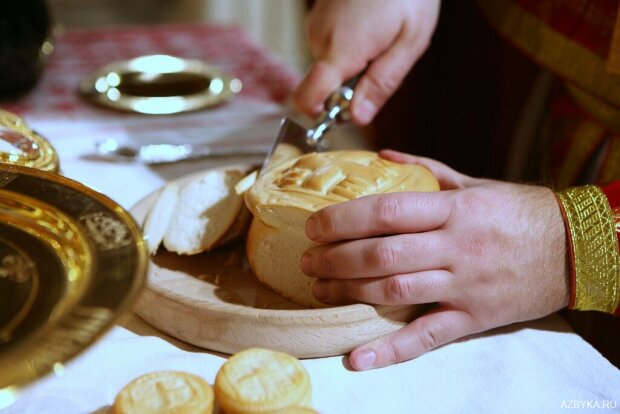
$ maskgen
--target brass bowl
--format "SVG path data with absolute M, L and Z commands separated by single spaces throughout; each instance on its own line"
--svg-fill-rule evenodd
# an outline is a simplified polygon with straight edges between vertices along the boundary
M 90 102 L 119 110 L 154 115 L 172 114 L 198 110 L 203 108 L 221 104 L 233 98 L 241 89 L 241 81 L 226 75 L 217 68 L 203 61 L 186 59 L 165 55 L 147 55 L 128 60 L 115 62 L 109 64 L 83 79 L 80 85 L 80 93 Z

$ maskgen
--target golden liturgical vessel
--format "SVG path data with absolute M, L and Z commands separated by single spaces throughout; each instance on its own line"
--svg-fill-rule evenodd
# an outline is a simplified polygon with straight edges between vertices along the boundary
M 17 399 L 22 386 L 51 372 L 61 375 L 64 370 L 64 363 L 88 347 L 113 325 L 134 302 L 145 281 L 147 258 L 146 246 L 139 227 L 128 212 L 107 197 L 79 183 L 57 174 L 59 167 L 58 158 L 53 148 L 45 139 L 28 128 L 22 119 L 8 112 L 0 111 L 0 136 L 17 150 L 0 153 L 0 366 L 0 410 L 10 405 Z

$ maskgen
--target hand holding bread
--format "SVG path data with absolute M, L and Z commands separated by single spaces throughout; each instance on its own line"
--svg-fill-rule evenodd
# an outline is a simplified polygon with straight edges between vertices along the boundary
M 283 163 L 263 174 L 245 194 L 246 204 L 254 216 L 247 239 L 247 258 L 256 277 L 277 292 L 299 304 L 311 307 L 324 307 L 312 294 L 312 279 L 301 273 L 300 262 L 303 252 L 316 245 L 304 232 L 306 221 L 313 212 L 325 207 L 368 195 L 407 191 L 438 191 L 439 185 L 427 168 L 417 165 L 399 164 L 380 158 L 377 153 L 366 151 L 335 151 L 330 152 L 306 154 Z
M 247 240 L 247 258 L 257 277 L 273 289 L 301 304 L 316 307 L 360 302 L 381 305 L 407 305 L 438 303 L 436 308 L 397 331 L 353 350 L 348 358 L 353 369 L 380 367 L 413 358 L 458 338 L 506 324 L 545 316 L 567 306 L 569 294 L 565 252 L 566 241 L 561 213 L 551 190 L 542 187 L 511 184 L 467 177 L 436 161 L 385 150 L 379 154 L 349 151 L 345 153 L 309 154 L 284 163 L 263 174 L 245 193 L 245 201 L 254 216 Z M 444 191 L 438 192 L 435 176 Z
M 436 176 L 445 191 L 375 195 L 329 206 L 311 215 L 306 224 L 306 234 L 317 244 L 303 255 L 301 266 L 306 274 L 319 280 L 313 285 L 313 294 L 324 303 L 334 305 L 360 301 L 375 304 L 417 304 L 438 302 L 438 307 L 395 332 L 352 350 L 348 360 L 354 369 L 376 368 L 414 358 L 432 349 L 462 337 L 506 324 L 543 317 L 567 306 L 569 295 L 565 249 L 566 243 L 563 220 L 553 193 L 549 188 L 504 183 L 467 177 L 436 161 L 390 151 L 382 151 L 381 156 L 394 162 L 424 165 Z

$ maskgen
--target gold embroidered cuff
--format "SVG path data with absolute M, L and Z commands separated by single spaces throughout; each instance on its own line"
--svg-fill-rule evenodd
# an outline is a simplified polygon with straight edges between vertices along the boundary
M 572 261 L 573 296 L 571 300 L 571 308 L 579 310 L 592 310 L 613 313 L 620 303 L 620 254 L 618 250 L 618 242 L 612 212 L 606 197 L 598 186 L 589 186 L 570 188 L 557 194 L 565 216 L 567 227 L 567 233 Z

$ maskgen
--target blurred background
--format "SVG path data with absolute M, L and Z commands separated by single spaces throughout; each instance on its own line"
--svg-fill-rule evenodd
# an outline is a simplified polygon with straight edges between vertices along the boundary
M 183 23 L 193 22 L 198 23 L 235 24 L 244 27 L 254 40 L 270 49 L 289 65 L 300 70 L 304 70 L 310 59 L 305 43 L 304 27 L 303 23 L 307 5 L 306 0 L 262 0 L 258 1 L 238 0 L 48 0 L 52 15 L 56 22 L 68 28 L 108 25 Z

